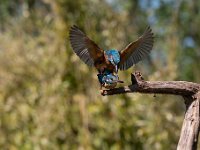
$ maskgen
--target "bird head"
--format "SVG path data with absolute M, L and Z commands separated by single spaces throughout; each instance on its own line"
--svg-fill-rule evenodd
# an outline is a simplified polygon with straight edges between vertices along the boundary
M 115 65 L 115 71 L 117 74 L 118 70 L 118 64 L 120 61 L 120 55 L 118 50 L 112 49 L 111 50 L 107 50 L 105 53 L 107 61 L 109 61 L 114 67 Z

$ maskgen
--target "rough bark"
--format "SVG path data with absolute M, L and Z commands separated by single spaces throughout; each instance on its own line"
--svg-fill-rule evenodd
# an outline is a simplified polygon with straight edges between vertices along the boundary
M 126 93 L 132 93 L 136 92 L 150 94 L 170 94 L 183 96 L 185 103 L 186 107 L 186 111 L 181 132 L 179 142 L 177 148 L 177 150 L 196 150 L 197 148 L 198 138 L 200 126 L 200 84 L 184 81 L 144 81 L 144 80 L 140 72 L 135 72 L 135 73 L 131 75 L 132 84 L 131 85 L 117 88 L 108 90 L 104 90 L 101 94 L 104 96 L 109 95 L 121 94 Z
M 200 92 L 191 97 L 184 97 L 186 106 L 186 110 L 185 117 L 183 123 L 183 124 L 179 141 L 177 148 L 177 150 L 195 150 L 197 149 L 198 139 L 199 132 L 200 116 Z

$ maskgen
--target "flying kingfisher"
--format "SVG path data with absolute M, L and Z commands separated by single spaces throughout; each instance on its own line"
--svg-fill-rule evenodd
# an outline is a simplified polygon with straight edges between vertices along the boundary
M 142 36 L 141 36 L 135 41 L 131 43 L 122 50 L 120 51 L 114 49 L 108 50 L 104 50 L 102 49 L 92 40 L 76 26 L 75 25 L 71 27 L 70 32 L 70 39 L 71 45 L 74 51 L 80 58 L 83 61 L 89 66 L 94 66 L 98 70 L 99 74 L 104 74 L 104 76 L 108 76 L 103 72 L 108 71 L 109 71 L 111 75 L 111 76 L 115 74 L 113 73 L 118 73 L 118 69 L 123 70 L 125 70 L 137 63 L 149 54 L 152 49 L 153 45 L 153 41 L 154 37 L 152 31 L 150 27 L 147 27 L 145 31 Z

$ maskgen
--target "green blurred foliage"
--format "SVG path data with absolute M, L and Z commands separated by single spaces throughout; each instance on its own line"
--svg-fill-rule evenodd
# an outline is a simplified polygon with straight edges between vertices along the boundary
M 147 80 L 186 80 L 196 82 L 200 82 L 200 53 L 199 49 L 200 37 L 200 8 L 200 1 L 187 1 L 157 0 L 153 1 L 143 0 L 128 1 L 118 0 L 47 0 L 0 0 L 0 136 L 0 149 L 19 150 L 66 149 L 91 150 L 95 149 L 128 150 L 152 149 L 159 150 L 175 149 L 178 141 L 185 108 L 182 98 L 173 96 L 151 95 L 131 94 L 106 97 L 101 97 L 95 69 L 86 66 L 71 50 L 68 35 L 70 26 L 76 24 L 81 28 L 104 49 L 112 48 L 121 49 L 127 44 L 141 35 L 147 25 L 150 24 L 155 34 L 155 43 L 151 56 L 138 64 L 134 68 L 124 72 L 120 72 L 120 78 L 130 85 L 130 73 L 134 70 L 140 70 Z

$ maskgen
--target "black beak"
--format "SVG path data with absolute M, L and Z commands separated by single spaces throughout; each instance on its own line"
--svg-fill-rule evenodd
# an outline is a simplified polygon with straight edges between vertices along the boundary
M 123 81 L 119 80 L 116 82 L 121 83 L 125 83 Z

